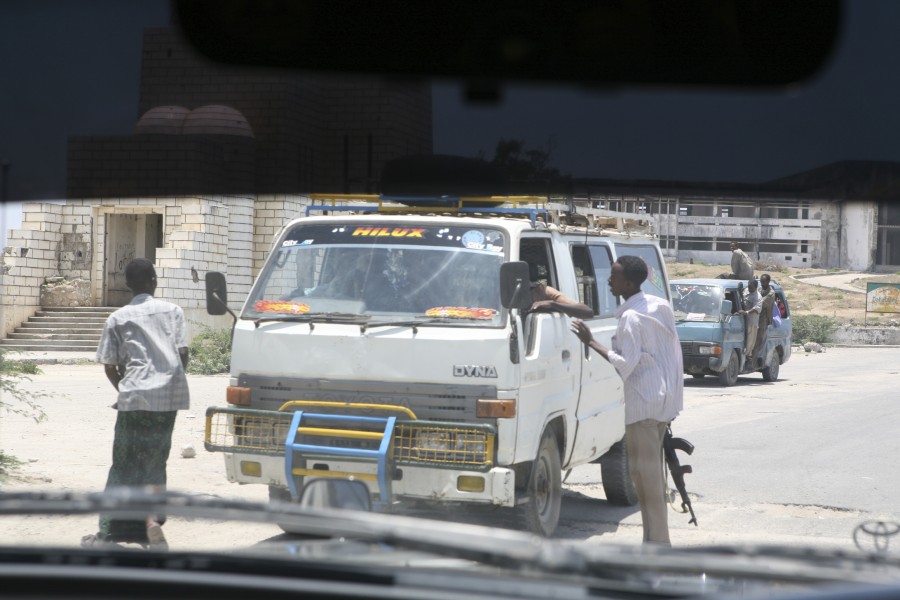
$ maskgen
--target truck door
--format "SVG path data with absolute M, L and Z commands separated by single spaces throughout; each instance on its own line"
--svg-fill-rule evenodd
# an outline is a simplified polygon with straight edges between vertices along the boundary
M 571 420 L 572 410 L 578 399 L 578 379 L 580 375 L 580 343 L 575 335 L 569 330 L 569 318 L 561 313 L 533 313 L 526 316 L 523 330 L 525 354 L 521 361 L 521 380 L 518 413 L 517 455 L 533 456 L 545 424 L 549 418 L 565 413 L 567 434 L 573 424 Z M 520 259 L 528 263 L 532 282 L 541 281 L 571 297 L 571 291 L 560 289 L 550 236 L 523 238 L 520 243 Z M 565 453 L 560 457 L 565 462 Z
M 578 352 L 581 365 L 580 384 L 580 394 L 575 412 L 576 422 L 574 443 L 568 463 L 575 464 L 590 460 L 603 452 L 624 435 L 624 405 L 622 401 L 623 382 L 610 363 L 594 351 L 588 351 L 580 342 Z M 587 322 L 596 340 L 609 348 L 616 327 L 615 312 L 618 306 L 618 299 L 610 292 L 607 281 L 611 272 L 612 259 L 608 245 L 573 244 L 571 248 L 573 262 L 577 278 L 580 300 L 594 309 L 595 317 Z

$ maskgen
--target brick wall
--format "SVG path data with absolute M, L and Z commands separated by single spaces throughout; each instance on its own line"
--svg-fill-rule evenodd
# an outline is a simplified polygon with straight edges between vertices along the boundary
M 46 278 L 60 275 L 60 253 L 63 238 L 62 231 L 64 205 L 47 203 L 24 203 L 21 228 L 9 231 L 0 261 L 0 305 L 3 315 L 4 336 L 37 311 L 40 307 L 40 286 Z
M 239 311 L 279 229 L 290 220 L 305 213 L 309 200 L 303 196 L 274 195 L 270 196 L 221 196 L 73 199 L 64 205 L 37 203 L 24 205 L 22 228 L 10 232 L 8 246 L 4 249 L 0 293 L 0 305 L 3 309 L 3 336 L 40 309 L 40 286 L 46 278 L 59 275 L 90 280 L 94 305 L 103 305 L 107 215 L 162 215 L 163 245 L 156 249 L 155 265 L 158 277 L 157 297 L 174 302 L 183 308 L 189 321 L 189 336 L 194 334 L 199 324 L 227 327 L 231 325 L 231 317 L 212 317 L 206 314 L 204 277 L 209 270 L 225 273 L 229 288 L 229 307 Z M 191 268 L 196 269 L 200 282 L 193 282 Z

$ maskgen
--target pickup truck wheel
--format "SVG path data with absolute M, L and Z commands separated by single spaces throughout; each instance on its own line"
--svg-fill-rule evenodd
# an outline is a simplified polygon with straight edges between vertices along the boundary
M 773 351 L 769 360 L 769 362 L 762 370 L 762 376 L 764 381 L 769 382 L 773 382 L 777 381 L 780 367 L 780 358 L 777 351 Z
M 537 455 L 532 465 L 527 487 L 528 501 L 520 507 L 527 527 L 531 532 L 548 537 L 552 535 L 558 525 L 561 503 L 561 467 L 560 454 L 555 433 L 549 428 L 542 436 Z
M 290 492 L 288 489 L 272 485 L 268 485 L 268 492 L 269 502 L 288 503 L 292 502 Z M 284 523 L 277 523 L 278 526 L 286 533 L 294 535 L 301 535 L 305 532 L 298 528 Z
M 607 500 L 612 504 L 622 506 L 632 506 L 638 503 L 637 493 L 629 471 L 627 450 L 624 438 L 620 441 L 615 443 L 608 452 L 595 461 L 600 463 L 602 483 Z
M 733 386 L 737 381 L 740 369 L 740 359 L 737 352 L 733 350 L 726 367 L 723 371 L 719 373 L 719 380 L 721 385 L 726 386 Z

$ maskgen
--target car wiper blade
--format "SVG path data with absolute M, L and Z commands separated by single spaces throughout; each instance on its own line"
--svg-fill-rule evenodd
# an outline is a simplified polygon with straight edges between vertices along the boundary
M 259 317 L 253 320 L 255 327 L 259 327 L 260 324 L 266 322 L 289 322 L 312 323 L 318 322 L 331 323 L 363 323 L 371 319 L 371 316 L 352 313 L 330 312 L 318 312 L 316 313 L 307 313 L 296 315 L 288 315 Z
M 367 329 L 381 327 L 412 327 L 414 334 L 418 327 L 428 322 L 423 319 L 416 319 L 414 320 L 382 321 L 380 322 L 368 323 L 361 325 L 360 329 L 363 334 Z
M 414 319 L 391 321 L 378 321 L 361 325 L 361 332 L 365 333 L 366 330 L 378 327 L 412 327 L 414 334 L 418 327 L 425 326 L 450 323 L 469 319 L 456 317 L 434 316 L 422 316 Z

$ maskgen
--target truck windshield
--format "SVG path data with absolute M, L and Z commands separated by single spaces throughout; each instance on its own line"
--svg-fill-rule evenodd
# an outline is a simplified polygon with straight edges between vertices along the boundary
M 396 223 L 322 225 L 299 225 L 289 233 L 263 271 L 243 315 L 248 318 L 327 314 L 364 315 L 381 320 L 409 319 L 458 321 L 462 324 L 495 326 L 500 323 L 499 271 L 507 245 L 504 233 L 496 229 L 449 226 L 414 226 Z
M 719 321 L 721 314 L 721 309 L 723 298 L 723 291 L 719 286 L 672 283 L 671 287 L 673 307 L 677 321 Z

